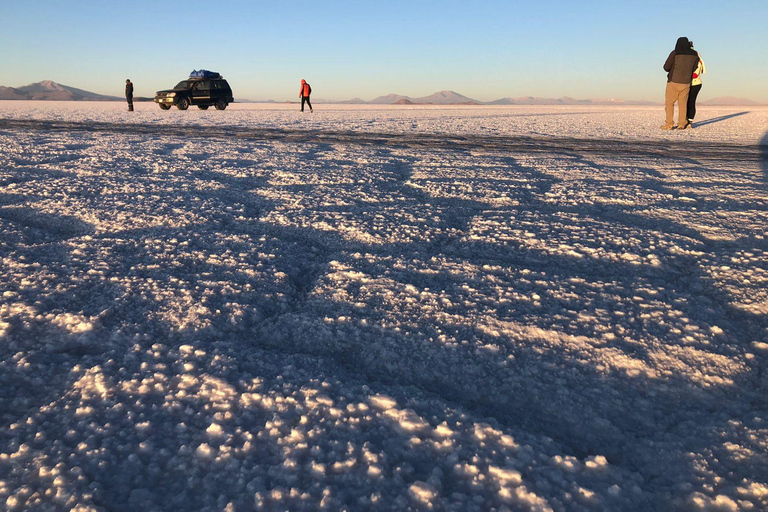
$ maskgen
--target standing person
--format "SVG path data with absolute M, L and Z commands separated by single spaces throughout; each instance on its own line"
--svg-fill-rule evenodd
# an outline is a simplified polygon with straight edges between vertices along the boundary
M 665 130 L 670 130 L 676 128 L 685 129 L 690 128 L 690 124 L 687 120 L 687 105 L 693 73 L 699 60 L 697 52 L 691 48 L 687 37 L 680 37 L 677 41 L 675 48 L 669 55 L 664 65 L 664 70 L 668 72 L 665 96 L 665 107 L 666 119 L 665 123 L 661 128 Z M 678 103 L 678 126 L 674 124 L 674 104 Z
M 702 81 L 701 76 L 706 73 L 704 62 L 699 55 L 698 63 L 693 73 L 690 91 L 687 104 L 687 117 L 688 123 L 692 125 L 694 119 L 696 114 L 696 100 L 702 86 Z M 690 46 L 692 50 L 694 46 L 692 41 L 689 42 Z
M 301 85 L 299 97 L 301 98 L 301 111 L 304 112 L 304 107 L 305 101 L 309 108 L 311 114 L 313 111 L 312 106 L 310 101 L 311 89 L 310 84 L 306 82 L 303 78 L 301 81 Z
M 134 88 L 133 84 L 130 79 L 126 79 L 125 93 L 128 106 L 128 111 L 134 111 L 133 104 L 133 92 Z

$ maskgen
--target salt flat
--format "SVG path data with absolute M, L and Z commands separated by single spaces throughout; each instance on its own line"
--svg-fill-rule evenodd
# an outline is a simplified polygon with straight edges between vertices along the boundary
M 233 104 L 225 111 L 165 111 L 141 102 L 131 114 L 119 103 L 8 102 L 0 104 L 0 502 L 9 510 L 534 510 L 538 511 L 761 510 L 768 508 L 768 240 L 768 107 L 700 107 L 695 130 L 663 132 L 661 107 L 404 107 L 317 105 L 314 114 L 300 114 L 296 105 Z

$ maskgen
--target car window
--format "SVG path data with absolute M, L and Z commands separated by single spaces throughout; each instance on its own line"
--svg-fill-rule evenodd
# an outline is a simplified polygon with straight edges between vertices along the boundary
M 173 88 L 176 89 L 189 89 L 191 84 L 190 83 L 189 81 L 181 81 Z

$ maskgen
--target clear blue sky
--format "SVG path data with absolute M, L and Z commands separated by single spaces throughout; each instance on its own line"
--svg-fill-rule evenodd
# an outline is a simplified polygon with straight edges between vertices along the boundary
M 708 68 L 700 99 L 731 95 L 768 103 L 768 0 L 700 1 L 581 1 L 577 0 L 501 1 L 345 1 L 174 1 L 1 0 L 0 5 L 0 85 L 16 87 L 46 79 L 103 94 L 122 95 L 125 77 L 133 79 L 138 96 L 152 96 L 156 90 L 171 87 L 193 69 L 205 68 L 221 72 L 230 82 L 237 98 L 287 100 L 296 97 L 301 77 L 313 84 L 313 97 L 334 100 L 358 97 L 368 100 L 391 92 L 416 97 L 447 89 L 482 101 L 521 96 L 662 100 L 666 74 L 660 68 L 679 35 L 693 39 Z

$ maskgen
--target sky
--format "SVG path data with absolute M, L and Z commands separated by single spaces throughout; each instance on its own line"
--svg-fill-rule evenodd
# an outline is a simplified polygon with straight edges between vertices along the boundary
M 680 35 L 692 39 L 708 67 L 699 99 L 732 96 L 768 103 L 768 32 L 764 28 L 768 7 L 766 0 L 676 2 L 662 1 L 452 1 L 270 1 L 172 2 L 135 0 L 124 2 L 46 0 L 0 1 L 0 85 L 15 87 L 48 80 L 102 94 L 122 96 L 126 77 L 134 82 L 136 96 L 153 96 L 155 91 L 172 87 L 195 69 L 217 70 L 230 82 L 236 99 L 283 101 L 296 98 L 302 77 L 312 84 L 314 99 L 343 100 L 359 97 L 365 100 L 392 93 L 417 97 L 448 89 L 480 101 L 525 96 L 662 101 L 666 79 L 662 65 Z

